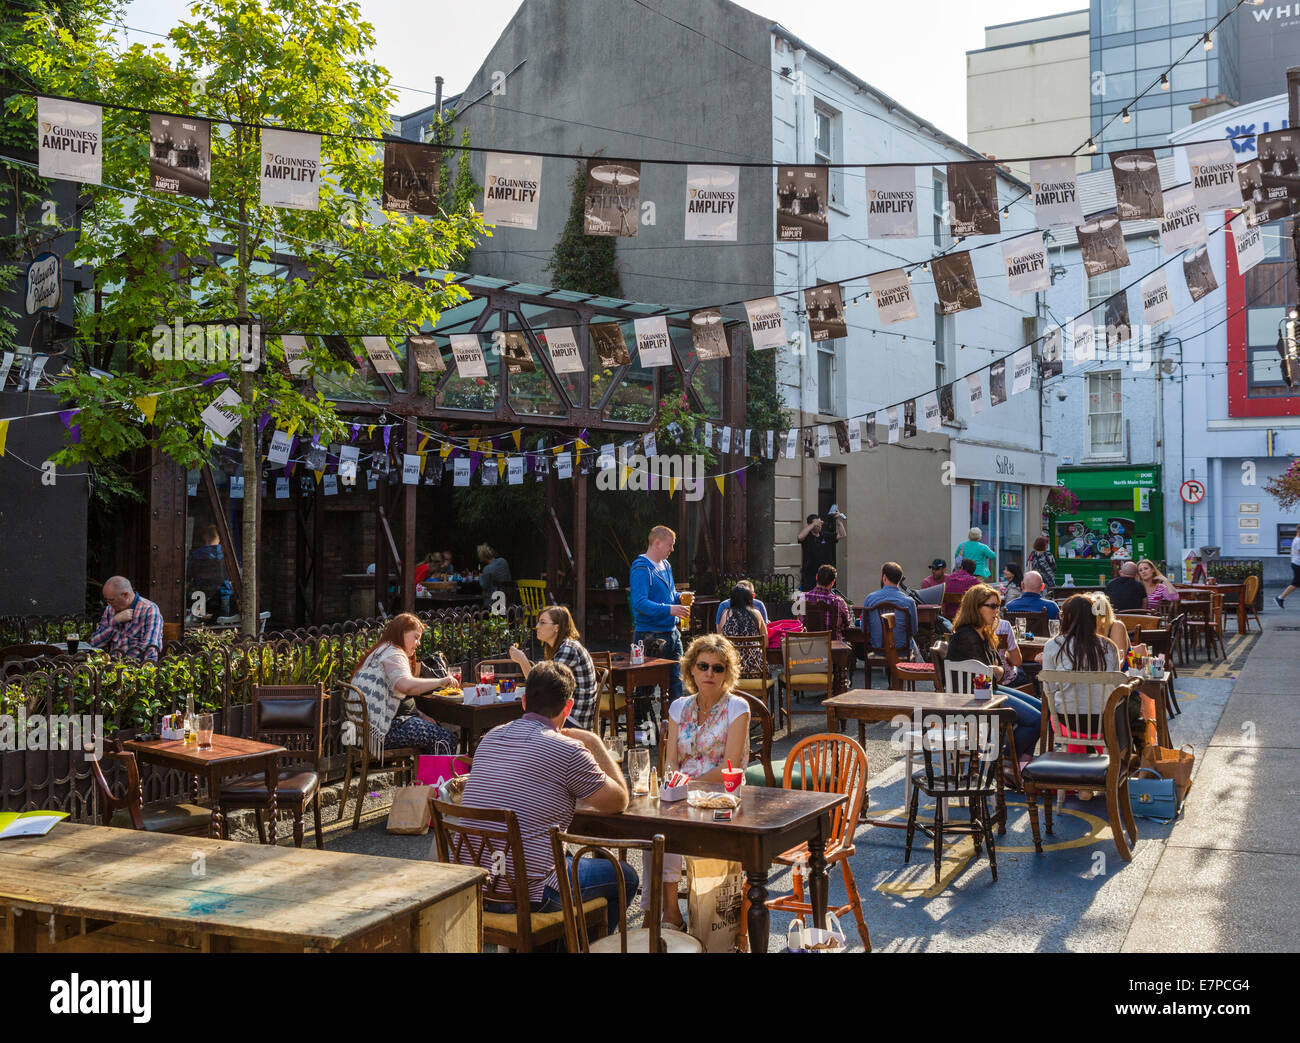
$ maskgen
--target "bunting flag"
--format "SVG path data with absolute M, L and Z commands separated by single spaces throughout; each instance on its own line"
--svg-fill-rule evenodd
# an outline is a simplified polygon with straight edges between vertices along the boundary
M 897 268 L 868 276 L 868 283 L 881 322 L 886 325 L 917 318 L 918 313 L 911 289 L 911 284 L 904 269 Z
M 982 371 L 967 375 L 966 380 L 967 384 L 970 409 L 972 416 L 979 415 L 984 411 L 985 395 L 983 386 Z
M 402 366 L 392 349 L 387 337 L 381 336 L 363 336 L 361 340 L 365 351 L 377 373 L 389 375 L 399 375 L 402 371 Z
M 744 302 L 749 322 L 753 348 L 757 351 L 784 347 L 787 342 L 780 302 L 774 296 Z
M 861 451 L 863 447 L 862 442 L 862 435 L 863 421 L 853 421 L 847 424 L 849 444 L 848 452 L 852 453 L 856 453 Z
M 934 283 L 943 316 L 981 307 L 982 303 L 969 252 L 964 251 L 934 258 L 931 265 L 934 278 Z
M 724 476 L 719 475 L 714 477 L 714 481 L 720 494 L 724 493 Z
M 281 345 L 284 351 L 288 369 L 291 375 L 295 377 L 305 374 L 312 368 L 310 359 L 306 356 L 306 337 L 299 335 L 285 334 L 280 337 Z
M 516 450 L 521 449 L 522 429 L 516 429 L 510 433 Z
M 1110 153 L 1110 159 L 1116 197 L 1118 220 L 1125 221 L 1161 218 L 1164 212 L 1158 168 L 1153 149 L 1145 148 Z
M 1072 228 L 1084 223 L 1077 188 L 1076 160 L 1072 157 L 1031 160 L 1030 171 L 1036 223 L 1040 229 Z
M 386 211 L 436 217 L 439 211 L 440 195 L 440 174 L 442 166 L 442 150 L 434 146 L 417 143 L 405 143 L 388 140 L 384 142 L 384 163 L 381 208 Z
M 679 479 L 671 475 L 668 478 L 668 489 L 670 500 L 672 499 L 675 494 Z
M 796 454 L 798 434 L 798 429 L 791 429 L 786 433 L 785 440 L 785 455 L 786 459 L 794 459 Z
M 148 395 L 134 399 L 134 403 L 144 417 L 146 423 L 153 424 L 155 416 L 158 398 L 157 395 Z
M 740 171 L 738 166 L 687 165 L 686 173 L 685 240 L 690 241 L 733 241 L 737 240 L 738 212 L 737 208 Z
M 484 199 L 482 219 L 486 224 L 531 230 L 537 230 L 540 205 L 540 192 L 543 158 L 538 156 L 496 153 L 486 153 Z
M 429 335 L 414 335 L 407 338 L 408 351 L 413 355 L 416 363 L 418 373 L 440 373 L 446 371 L 446 363 L 435 338 Z
M 991 406 L 996 407 L 1007 400 L 1006 383 L 1006 360 L 999 360 L 992 363 L 988 369 L 989 375 L 989 394 Z
M 1161 322 L 1171 320 L 1175 314 L 1165 272 L 1161 269 L 1153 272 L 1142 280 L 1139 288 L 1143 309 L 1144 321 L 1149 325 L 1153 326 Z
M 816 455 L 820 458 L 830 457 L 830 451 L 829 428 L 825 425 L 818 425 L 816 429 Z
M 322 174 L 321 139 L 319 134 L 270 129 L 262 129 L 261 134 L 261 153 L 260 203 L 264 206 L 315 211 L 319 209 L 319 188 Z
M 1018 394 L 1029 389 L 1032 382 L 1033 358 L 1032 346 L 1027 345 L 1014 352 L 1011 356 L 1012 382 L 1011 395 Z
M 471 460 L 467 457 L 462 456 L 453 461 L 453 487 L 468 487 L 470 484 L 471 470 Z
M 274 466 L 282 467 L 288 463 L 291 449 L 291 436 L 282 430 L 276 429 L 273 433 L 272 439 L 265 459 Z
M 150 186 L 153 191 L 191 196 L 197 198 L 209 198 L 211 175 L 210 123 L 206 120 L 188 117 L 155 114 L 150 114 Z
M 1050 285 L 1045 239 L 1042 232 L 1037 230 L 1019 237 L 1003 241 L 1002 250 L 1010 293 L 1020 295 L 1049 291 Z
M 904 438 L 909 439 L 916 437 L 917 431 L 917 399 L 909 399 L 903 403 L 903 427 L 902 434 Z
M 1249 215 L 1243 211 L 1231 220 L 1230 226 L 1239 274 L 1244 275 L 1264 259 L 1265 253 L 1262 230 L 1259 226 L 1250 226 Z
M 1120 290 L 1107 299 L 1105 306 L 1105 333 L 1107 347 L 1112 348 L 1128 340 L 1131 335 L 1131 325 L 1126 291 Z
M 868 207 L 867 214 L 867 239 L 904 238 L 916 238 L 918 234 L 915 169 L 910 166 L 870 167 L 865 170 Z
M 1207 233 L 1204 221 L 1195 200 L 1191 186 L 1184 184 L 1163 192 L 1163 215 L 1160 227 L 1161 251 L 1170 256 L 1206 243 Z
M 449 339 L 458 374 L 461 379 L 486 378 L 488 373 L 485 357 L 477 334 L 452 334 Z
M 887 420 L 887 440 L 889 444 L 896 444 L 899 440 L 899 411 L 897 406 L 891 406 L 886 410 Z
M 633 320 L 639 364 L 644 368 L 654 368 L 672 366 L 671 342 L 665 317 L 660 316 Z
M 1000 233 L 1000 210 L 998 202 L 996 165 L 992 162 L 960 162 L 947 164 L 947 182 L 950 205 L 950 232 L 955 237 L 995 234 Z
M 10 420 L 4 420 L 0 422 L 0 458 L 4 457 L 6 449 L 6 445 Z
M 499 346 L 501 356 L 506 366 L 507 373 L 512 375 L 536 372 L 536 367 L 526 335 L 520 331 L 498 331 L 493 338 Z
M 1074 366 L 1093 361 L 1095 354 L 1095 332 L 1094 327 L 1088 317 L 1074 320 L 1072 328 L 1072 358 Z
M 541 332 L 541 337 L 549 353 L 554 371 L 558 374 L 583 372 L 583 365 L 574 329 L 570 327 L 557 327 L 547 329 Z
M 1187 287 L 1193 302 L 1197 302 L 1219 287 L 1213 271 L 1207 246 L 1203 245 L 1183 254 L 1183 267 Z
M 704 308 L 690 313 L 692 343 L 699 359 L 704 360 L 726 358 L 730 355 L 723 319 L 719 308 Z
M 776 239 L 780 242 L 800 241 L 807 242 L 828 242 L 828 168 L 824 166 L 779 167 L 777 175 L 776 218 Z
M 921 397 L 919 404 L 923 426 L 927 432 L 936 432 L 940 430 L 941 420 L 937 391 L 932 391 Z
M 240 422 L 239 408 L 242 404 L 242 398 L 231 388 L 227 388 L 204 409 L 200 416 L 201 421 L 220 439 L 226 439 Z
M 1044 333 L 1041 355 L 1041 372 L 1044 380 L 1063 373 L 1063 358 L 1064 330 L 1059 326 L 1053 326 Z
M 841 288 L 839 284 L 823 284 L 804 290 L 805 308 L 808 315 L 811 341 L 817 342 L 844 338 L 847 334 L 847 324 Z
M 946 384 L 939 390 L 938 397 L 939 411 L 941 423 L 954 424 L 956 419 L 954 392 L 954 384 Z
M 591 157 L 587 162 L 584 213 L 584 234 L 595 236 L 636 237 L 639 228 L 641 165 L 639 161 L 612 161 Z
M 1076 229 L 1082 259 L 1086 275 L 1090 278 L 1108 271 L 1121 269 L 1128 266 L 1129 258 L 1123 236 L 1119 217 L 1112 211 L 1091 217 Z
M 861 422 L 862 436 L 864 442 L 868 448 L 876 448 L 878 445 L 877 428 L 877 412 L 872 412 Z
M 1191 180 L 1191 186 L 1198 208 L 1203 215 L 1212 211 L 1241 208 L 1243 204 L 1242 192 L 1237 173 L 1234 142 L 1226 140 L 1190 143 L 1183 148 Z
M 606 322 L 604 323 L 591 323 L 588 327 L 589 342 L 602 367 L 610 370 L 630 365 L 631 360 L 619 322 Z
M 41 177 L 58 178 L 82 183 L 101 184 L 103 143 L 102 108 L 96 105 L 43 97 L 37 97 L 38 142 L 38 172 Z

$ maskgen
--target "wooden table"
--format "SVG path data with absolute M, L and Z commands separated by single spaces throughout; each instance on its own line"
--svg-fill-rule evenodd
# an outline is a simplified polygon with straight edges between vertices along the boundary
M 610 614 L 611 639 L 629 640 L 632 632 L 631 614 L 628 589 L 624 588 L 607 589 L 589 587 L 586 591 L 586 600 L 589 616 L 594 608 L 601 608 Z M 626 618 L 626 626 L 621 626 L 619 621 Z M 590 625 L 587 631 L 590 637 Z
M 993 709 L 1004 704 L 1007 697 L 995 691 L 991 698 L 977 701 L 970 695 L 939 692 L 918 692 L 895 690 L 855 689 L 826 700 L 827 730 L 839 734 L 845 721 L 854 720 L 865 723 L 889 722 L 901 714 L 918 722 L 928 714 L 961 713 Z M 874 826 L 905 829 L 907 822 L 870 818 L 865 815 L 867 802 L 864 798 L 863 820 Z
M 846 641 L 833 641 L 832 648 L 833 684 L 836 693 L 847 691 L 851 683 L 851 673 L 855 660 L 855 653 L 853 645 Z M 768 648 L 766 655 L 768 665 L 782 668 L 784 664 L 782 649 L 778 647 L 777 649 Z
M 845 795 L 743 786 L 742 805 L 729 822 L 714 821 L 712 811 L 692 808 L 686 800 L 666 803 L 649 796 L 636 796 L 621 814 L 602 814 L 579 805 L 570 830 L 576 834 L 613 839 L 650 839 L 658 833 L 665 837 L 665 849 L 679 854 L 741 861 L 748 878 L 748 934 L 752 953 L 766 952 L 771 917 L 766 905 L 769 867 L 777 856 L 807 841 L 809 848 L 809 889 L 815 925 L 824 929 L 828 902 L 828 881 L 824 850 L 830 831 L 830 811 L 847 800 Z M 720 783 L 692 783 L 690 789 L 723 790 Z
M 496 726 L 519 718 L 524 713 L 522 699 L 478 705 L 468 705 L 462 700 L 450 699 L 430 693 L 415 696 L 417 707 L 428 716 L 439 723 L 454 725 L 459 729 L 461 753 L 472 755 L 481 737 Z
M 123 744 L 124 749 L 135 754 L 138 760 L 167 769 L 180 770 L 190 775 L 196 784 L 192 788 L 192 797 L 197 801 L 197 780 L 203 778 L 207 783 L 209 805 L 212 809 L 211 836 L 221 837 L 220 780 L 227 776 L 264 772 L 269 794 L 267 817 L 272 826 L 270 841 L 274 844 L 274 826 L 276 819 L 276 792 L 278 784 L 278 755 L 287 752 L 285 747 L 233 736 L 214 734 L 212 747 L 206 750 L 180 740 L 128 741 Z
M 303 849 L 235 844 L 216 840 L 63 822 L 45 836 L 7 840 L 0 844 L 0 952 L 363 952 L 482 952 L 480 885 L 485 871 L 457 865 Z
M 1225 604 L 1235 598 L 1237 617 L 1237 628 L 1239 634 L 1244 634 L 1248 625 L 1247 618 L 1247 604 L 1243 599 L 1244 584 L 1238 583 L 1224 583 L 1209 585 L 1175 584 L 1175 589 L 1181 593 L 1185 591 L 1200 593 L 1218 593 L 1223 595 Z

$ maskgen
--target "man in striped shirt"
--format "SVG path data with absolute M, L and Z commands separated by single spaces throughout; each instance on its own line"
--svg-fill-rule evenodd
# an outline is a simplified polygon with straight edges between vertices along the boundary
M 102 593 L 107 606 L 95 631 L 90 638 L 90 644 L 120 656 L 152 660 L 156 661 L 163 644 L 163 623 L 160 609 L 157 605 L 133 591 L 130 581 L 120 576 L 114 576 L 105 583 Z
M 547 660 L 533 666 L 524 685 L 523 717 L 493 729 L 479 742 L 462 799 L 463 807 L 511 809 L 518 819 L 526 867 L 528 889 L 532 911 L 551 912 L 561 908 L 549 831 L 552 826 L 568 831 L 579 799 L 600 812 L 617 813 L 626 809 L 630 797 L 620 767 L 594 732 L 562 725 L 573 709 L 574 675 L 566 665 Z M 605 859 L 582 859 L 578 875 L 584 899 L 605 897 L 610 908 L 617 904 L 618 885 L 613 866 Z M 637 892 L 638 876 L 629 865 L 621 863 L 628 901 Z M 489 912 L 510 912 L 515 908 L 510 903 L 484 902 Z M 516 869 L 508 855 L 505 870 L 514 879 Z

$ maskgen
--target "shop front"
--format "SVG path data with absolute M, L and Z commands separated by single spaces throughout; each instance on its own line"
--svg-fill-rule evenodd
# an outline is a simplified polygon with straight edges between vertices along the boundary
M 1059 562 L 1077 562 L 1083 570 L 1073 569 L 1075 583 L 1096 582 L 1090 566 L 1095 564 L 1098 578 L 1111 579 L 1110 561 L 1149 558 L 1157 562 L 1164 561 L 1163 514 L 1160 467 L 1143 468 L 1122 467 L 1061 469 L 1058 473 L 1057 484 L 1073 493 L 1079 502 L 1075 513 L 1050 516 L 1051 549 Z
M 1056 459 L 1054 455 L 955 441 L 951 446 L 956 481 L 953 496 L 953 548 L 966 539 L 968 528 L 979 527 L 983 539 L 997 554 L 997 576 L 1007 563 L 1014 563 L 1023 569 L 1034 540 L 1040 534 L 1042 507 L 1047 495 L 1057 482 Z

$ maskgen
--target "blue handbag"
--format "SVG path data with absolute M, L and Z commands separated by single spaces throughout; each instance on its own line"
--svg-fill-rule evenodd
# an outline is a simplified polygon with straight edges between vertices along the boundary
M 1166 824 L 1174 819 L 1180 812 L 1175 780 L 1165 778 L 1153 770 L 1142 767 L 1129 778 L 1128 785 L 1131 807 L 1135 817 L 1151 820 Z M 1152 777 L 1138 777 L 1144 775 Z

